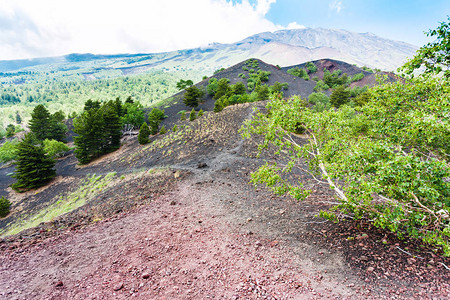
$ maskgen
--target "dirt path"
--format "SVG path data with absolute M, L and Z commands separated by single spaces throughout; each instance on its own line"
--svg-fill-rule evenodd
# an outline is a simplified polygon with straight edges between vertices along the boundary
M 294 253 L 288 242 L 276 238 L 277 231 L 257 217 L 258 207 L 245 210 L 228 205 L 253 193 L 239 181 L 230 179 L 223 175 L 210 176 L 209 172 L 199 173 L 191 179 L 181 182 L 174 191 L 161 197 L 146 207 L 84 229 L 79 232 L 71 232 L 55 240 L 50 240 L 22 251 L 4 253 L 1 258 L 0 285 L 4 288 L 0 294 L 5 299 L 53 298 L 58 299 L 124 299 L 133 296 L 143 299 L 203 299 L 207 298 L 236 299 L 260 298 L 265 299 L 289 299 L 299 297 L 345 297 L 359 294 L 344 283 L 345 279 L 321 272 L 321 267 L 304 255 L 311 247 L 305 244 Z M 335 262 L 330 269 L 331 274 L 345 274 L 342 259 L 335 255 Z

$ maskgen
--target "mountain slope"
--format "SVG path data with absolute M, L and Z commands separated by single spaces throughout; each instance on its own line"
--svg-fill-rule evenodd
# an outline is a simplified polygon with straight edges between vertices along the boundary
M 344 30 L 326 29 L 319 28 L 315 29 L 307 28 L 305 29 L 285 30 L 256 34 L 236 43 L 228 44 L 213 43 L 206 47 L 162 53 L 150 54 L 96 55 L 88 54 L 73 54 L 61 57 L 40 59 L 8 61 L 0 61 L 0 72 L 16 71 L 24 68 L 28 70 L 41 71 L 55 70 L 59 71 L 79 69 L 80 74 L 101 72 L 103 70 L 120 70 L 125 75 L 145 72 L 151 69 L 159 69 L 172 70 L 182 68 L 192 68 L 209 74 L 222 67 L 228 67 L 249 58 L 258 58 L 272 64 L 287 66 L 325 58 L 340 60 L 350 63 L 386 70 L 394 70 L 403 64 L 408 58 L 413 56 L 418 47 L 406 43 L 382 38 L 370 33 L 355 33 Z

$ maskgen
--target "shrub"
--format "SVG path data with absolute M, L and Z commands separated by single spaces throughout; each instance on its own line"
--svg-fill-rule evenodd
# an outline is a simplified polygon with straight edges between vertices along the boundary
M 0 163 L 5 163 L 13 160 L 16 159 L 16 147 L 18 143 L 19 143 L 17 139 L 13 139 L 12 141 L 6 141 L 0 148 Z
M 307 69 L 309 74 L 311 74 L 317 72 L 317 66 L 315 66 L 315 64 L 311 62 L 307 62 L 306 65 L 306 69 Z
M 343 85 L 339 86 L 334 90 L 330 96 L 330 102 L 333 106 L 338 108 L 342 105 L 346 104 L 349 101 L 350 93 Z
M 178 130 L 178 126 L 175 124 L 172 129 L 173 132 L 176 132 Z
M 161 127 L 159 134 L 160 133 L 161 134 L 165 134 L 167 131 L 164 125 Z
M 198 118 L 202 116 L 204 113 L 204 112 L 201 108 L 200 111 L 199 111 L 197 116 Z
M 54 140 L 45 139 L 43 143 L 45 152 L 47 153 L 47 155 L 53 158 L 56 158 L 64 156 L 64 154 L 70 150 L 70 149 L 67 145 L 62 142 L 61 142 Z
M 0 217 L 5 217 L 9 214 L 10 210 L 11 202 L 7 199 L 2 196 L 0 199 Z
M 186 113 L 187 112 L 183 111 L 181 113 L 180 119 L 181 121 L 185 121 L 186 119 Z

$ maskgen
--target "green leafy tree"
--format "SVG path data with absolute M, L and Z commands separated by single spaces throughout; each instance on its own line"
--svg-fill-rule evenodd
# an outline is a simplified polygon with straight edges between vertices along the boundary
M 437 75 L 442 74 L 447 78 L 450 78 L 450 17 L 448 17 L 448 22 L 441 22 L 438 28 L 428 31 L 427 36 L 430 37 L 435 38 L 435 40 L 422 47 L 417 51 L 415 56 L 403 66 L 400 70 L 412 76 L 414 71 L 424 66 L 424 72 L 427 74 L 433 74 Z
M 52 158 L 47 155 L 42 145 L 39 145 L 37 140 L 33 135 L 29 133 L 24 138 L 17 146 L 16 170 L 13 176 L 18 181 L 11 186 L 17 191 L 24 191 L 35 188 L 41 187 L 55 177 L 56 173 L 54 168 L 55 162 Z
M 195 108 L 193 108 L 190 113 L 189 118 L 190 121 L 194 121 L 196 118 L 196 113 L 194 109 Z
M 6 141 L 5 144 L 4 142 L 0 148 L 0 163 L 6 163 L 15 159 L 16 159 L 17 153 L 16 148 L 18 143 L 19 143 L 18 139 L 14 139 L 10 141 Z
M 312 62 L 307 62 L 306 65 L 306 69 L 307 69 L 309 74 L 313 74 L 314 73 L 318 71 L 316 70 L 318 70 L 316 65 Z
M 187 88 L 185 93 L 183 101 L 186 106 L 196 108 L 199 104 L 200 99 L 204 96 L 204 92 L 200 89 L 195 86 L 190 86 L 192 87 Z
M 350 91 L 343 86 L 342 85 L 335 88 L 335 89 L 330 96 L 330 103 L 335 107 L 339 108 L 340 106 L 345 104 L 348 103 L 350 95 Z
M 2 196 L 0 199 L 0 218 L 6 217 L 9 213 L 10 212 L 11 202 L 7 199 Z
M 140 128 L 140 127 L 145 120 L 145 112 L 142 105 L 137 101 L 138 102 L 126 102 L 124 105 L 124 109 L 126 112 L 121 118 L 122 125 L 128 125 L 132 127 L 133 128 Z
M 138 140 L 139 144 L 145 144 L 149 143 L 149 139 L 150 131 L 149 126 L 145 122 L 141 125 L 138 136 Z
M 212 96 L 216 93 L 218 86 L 218 80 L 215 78 L 211 78 L 207 87 L 207 93 Z
M 60 141 L 46 139 L 46 140 L 43 141 L 43 144 L 44 150 L 48 156 L 52 158 L 56 158 L 63 157 L 65 153 L 66 153 L 71 150 L 70 149 L 67 145 L 62 142 L 58 142 Z

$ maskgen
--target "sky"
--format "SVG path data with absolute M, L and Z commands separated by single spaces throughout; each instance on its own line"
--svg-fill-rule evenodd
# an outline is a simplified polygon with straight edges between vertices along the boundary
M 423 32 L 437 27 L 440 22 L 447 21 L 447 16 L 450 12 L 450 0 L 239 0 L 129 0 L 125 1 L 99 0 L 0 0 L 0 60 L 21 59 L 56 56 L 74 53 L 112 54 L 123 53 L 151 53 L 202 47 L 214 42 L 225 43 L 233 43 L 260 32 L 309 27 L 343 29 L 355 32 L 370 32 L 382 37 L 402 41 L 421 46 L 430 41 Z

